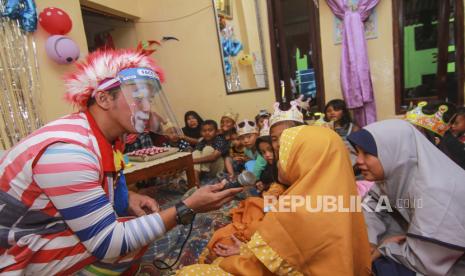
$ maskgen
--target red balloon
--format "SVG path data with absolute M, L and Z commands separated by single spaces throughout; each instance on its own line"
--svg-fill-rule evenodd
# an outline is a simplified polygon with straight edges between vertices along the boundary
M 67 13 L 61 9 L 54 7 L 48 7 L 43 10 L 39 15 L 39 22 L 42 27 L 49 33 L 53 35 L 62 35 L 66 34 L 70 31 L 72 27 L 72 23 L 71 19 Z

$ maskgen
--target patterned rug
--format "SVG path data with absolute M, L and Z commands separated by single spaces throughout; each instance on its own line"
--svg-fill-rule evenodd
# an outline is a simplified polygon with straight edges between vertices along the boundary
M 237 200 L 232 201 L 216 211 L 196 215 L 192 231 L 179 258 L 179 262 L 169 269 L 158 269 L 154 264 L 154 260 L 161 260 L 171 266 L 176 260 L 179 254 L 181 246 L 185 240 L 189 230 L 189 226 L 177 226 L 168 232 L 161 238 L 150 245 L 148 250 L 142 259 L 141 269 L 138 275 L 148 276 L 149 275 L 174 275 L 177 270 L 185 266 L 197 263 L 199 256 L 209 241 L 216 230 L 230 223 L 231 219 L 229 215 L 230 210 L 238 205 L 240 199 L 247 197 L 247 194 L 241 193 Z M 193 188 L 183 193 L 186 189 L 185 185 L 160 185 L 142 189 L 138 192 L 155 198 L 163 209 L 170 207 L 180 200 L 192 194 L 196 188 Z M 217 182 L 217 179 L 203 179 L 201 185 L 209 185 Z M 157 265 L 162 265 L 157 261 Z

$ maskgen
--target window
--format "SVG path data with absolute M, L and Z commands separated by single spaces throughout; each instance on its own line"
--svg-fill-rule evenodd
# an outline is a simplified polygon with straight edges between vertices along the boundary
M 436 100 L 452 102 L 459 105 L 463 105 L 464 66 L 463 55 L 464 50 L 463 19 L 463 0 L 393 0 L 394 32 L 395 83 L 396 93 L 396 113 L 400 114 L 406 111 L 410 104 L 415 104 L 420 101 L 432 101 Z

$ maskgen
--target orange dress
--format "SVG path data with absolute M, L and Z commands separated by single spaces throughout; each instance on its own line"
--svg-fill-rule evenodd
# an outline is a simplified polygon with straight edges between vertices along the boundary
M 360 276 L 371 275 L 371 264 L 370 249 L 364 217 L 361 211 L 325 211 L 309 211 L 306 205 L 297 207 L 292 212 L 281 212 L 271 211 L 266 214 L 249 241 L 239 255 L 227 257 L 211 265 L 198 265 L 188 266 L 178 271 L 178 275 L 202 274 L 207 275 L 346 275 Z M 291 184 L 279 200 L 288 197 L 304 197 L 313 201 L 317 198 L 330 196 L 342 201 L 342 207 L 347 208 L 353 198 L 358 197 L 351 163 L 344 143 L 334 131 L 322 127 L 300 126 L 285 130 L 280 138 L 279 161 L 280 174 Z

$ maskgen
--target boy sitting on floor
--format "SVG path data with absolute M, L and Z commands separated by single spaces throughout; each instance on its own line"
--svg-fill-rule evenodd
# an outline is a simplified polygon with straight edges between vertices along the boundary
M 201 131 L 202 139 L 197 145 L 193 154 L 194 169 L 195 171 L 197 184 L 200 184 L 200 174 L 203 173 L 210 177 L 215 177 L 219 173 L 224 171 L 224 159 L 223 157 L 227 155 L 229 150 L 229 144 L 222 135 L 218 135 L 218 126 L 216 122 L 212 120 L 206 120 L 201 125 Z

